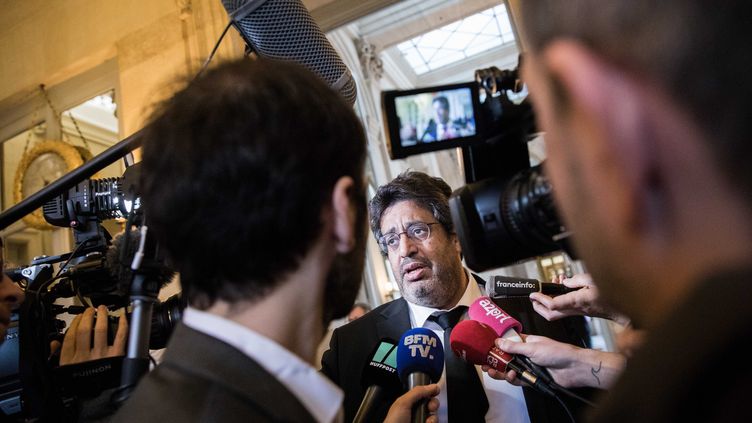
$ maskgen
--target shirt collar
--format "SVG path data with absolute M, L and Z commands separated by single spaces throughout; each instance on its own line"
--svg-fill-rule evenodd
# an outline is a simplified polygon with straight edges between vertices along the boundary
M 187 307 L 183 316 L 183 323 L 191 328 L 211 336 L 236 348 L 255 361 L 266 370 L 295 395 L 318 422 L 334 422 L 341 408 L 344 395 L 342 390 L 310 365 L 291 352 L 272 340 L 240 324 L 214 314 Z
M 483 295 L 475 279 L 468 269 L 463 268 L 468 280 L 468 283 L 463 295 L 453 309 L 461 305 L 469 307 L 476 299 Z M 430 315 L 439 310 L 438 308 L 427 307 L 415 304 L 408 301 L 407 303 L 409 308 L 412 327 L 423 327 L 426 321 Z

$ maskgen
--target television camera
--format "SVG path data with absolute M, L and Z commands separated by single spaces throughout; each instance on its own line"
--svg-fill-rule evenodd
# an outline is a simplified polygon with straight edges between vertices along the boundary
M 448 201 L 466 263 L 476 272 L 504 266 L 535 256 L 562 250 L 574 255 L 568 242 L 569 233 L 559 219 L 552 197 L 552 189 L 541 163 L 531 167 L 527 143 L 536 130 L 534 117 L 525 86 L 519 78 L 519 66 L 511 70 L 501 70 L 495 67 L 477 70 L 474 82 L 437 86 L 404 91 L 386 91 L 382 93 L 382 104 L 390 158 L 396 159 L 427 152 L 460 147 L 467 185 L 455 190 Z
M 145 234 L 146 225 L 138 194 L 139 164 L 127 168 L 123 177 L 83 180 L 43 205 L 42 209 L 45 220 L 52 225 L 71 228 L 75 246 L 72 252 L 56 256 L 36 256 L 29 265 L 5 271 L 12 280 L 25 282 L 26 299 L 14 319 L 14 336 L 0 346 L 0 367 L 6 372 L 0 376 L 0 402 L 4 402 L 3 412 L 8 415 L 68 421 L 76 419 L 78 399 L 97 394 L 106 389 L 127 386 L 148 369 L 148 361 L 131 350 L 133 341 L 138 340 L 150 349 L 164 348 L 173 328 L 181 318 L 185 303 L 178 294 L 161 303 L 157 299 L 158 291 L 175 275 L 161 256 L 158 245 Z M 126 307 L 130 324 L 129 353 L 127 357 L 110 358 L 58 367 L 51 360 L 51 341 L 62 339 L 65 323 L 60 317 L 63 313 L 80 314 L 89 306 L 96 307 L 104 304 L 109 311 Z M 124 231 L 113 238 L 101 224 L 104 219 L 126 219 Z M 108 335 L 114 337 L 118 320 L 109 316 Z M 57 300 L 75 297 L 81 305 L 62 304 Z M 144 323 L 134 322 L 136 314 L 148 322 Z

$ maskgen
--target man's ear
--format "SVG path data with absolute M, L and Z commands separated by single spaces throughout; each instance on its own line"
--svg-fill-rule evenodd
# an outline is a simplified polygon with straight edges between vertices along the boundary
M 568 129 L 567 136 L 578 138 L 565 140 L 567 147 L 576 149 L 577 160 L 582 170 L 582 179 L 588 183 L 593 191 L 593 199 L 610 199 L 603 206 L 604 212 L 615 219 L 614 224 L 632 226 L 641 224 L 651 176 L 655 168 L 652 131 L 655 120 L 661 118 L 645 104 L 650 104 L 651 97 L 645 88 L 648 84 L 619 66 L 608 61 L 579 42 L 566 40 L 554 42 L 546 48 L 540 58 L 551 80 L 552 96 L 561 96 L 558 107 L 567 109 L 557 111 L 559 118 Z
M 356 204 L 354 204 L 352 197 L 352 192 L 355 183 L 351 176 L 343 176 L 338 179 L 334 186 L 332 193 L 333 227 L 333 233 L 336 251 L 341 254 L 347 253 L 351 251 L 355 244 Z
M 462 255 L 462 251 L 461 244 L 459 240 L 459 238 L 456 232 L 454 232 L 450 234 L 450 240 L 453 244 L 458 254 Z

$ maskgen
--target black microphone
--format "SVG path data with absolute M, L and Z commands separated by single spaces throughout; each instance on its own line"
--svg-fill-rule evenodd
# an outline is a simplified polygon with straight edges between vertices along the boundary
M 113 279 L 117 281 L 118 287 L 118 291 L 122 294 L 127 295 L 130 291 L 130 286 L 133 276 L 133 271 L 131 268 L 133 258 L 138 249 L 140 241 L 140 231 L 133 229 L 126 235 L 125 231 L 115 235 L 112 240 L 112 244 L 107 251 L 104 264 Z M 176 272 L 163 263 L 159 263 L 159 267 L 154 273 L 155 277 L 160 289 L 167 285 L 172 279 Z
M 526 297 L 531 293 L 538 292 L 552 296 L 564 294 L 578 290 L 580 288 L 574 288 L 568 287 L 562 284 L 545 282 L 541 282 L 537 280 L 524 278 L 501 276 L 491 276 L 490 283 L 486 284 L 486 294 L 493 299 L 497 298 Z
M 399 394 L 402 389 L 401 383 L 397 374 L 397 344 L 392 340 L 384 337 L 374 349 L 370 360 L 364 367 L 361 380 L 362 384 L 367 390 L 352 423 L 360 423 L 374 421 L 376 417 L 373 413 L 377 405 L 384 402 L 391 403 Z
M 354 104 L 356 96 L 356 86 L 350 72 L 301 1 L 297 0 L 222 0 L 223 5 L 242 37 L 259 56 L 279 60 L 294 61 L 306 67 L 320 77 L 332 88 L 339 93 L 350 105 Z

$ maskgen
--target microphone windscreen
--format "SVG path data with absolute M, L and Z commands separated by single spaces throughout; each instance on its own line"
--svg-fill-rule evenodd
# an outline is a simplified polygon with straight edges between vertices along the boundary
M 297 0 L 221 0 L 224 6 L 243 38 L 260 56 L 280 60 L 294 61 L 306 67 L 325 81 L 330 87 L 339 92 L 350 105 L 354 104 L 356 96 L 356 85 L 350 72 L 301 1 Z
M 398 344 L 397 355 L 397 367 L 399 376 L 404 384 L 411 373 L 423 373 L 428 375 L 432 382 L 437 382 L 442 375 L 444 364 L 444 351 L 442 343 L 433 331 L 425 328 L 414 328 L 405 332 L 402 336 Z
M 124 295 L 129 293 L 133 273 L 131 269 L 131 265 L 134 255 L 138 249 L 140 238 L 140 231 L 133 229 L 128 235 L 127 246 L 125 239 L 125 232 L 118 233 L 113 237 L 111 247 L 107 250 L 105 264 L 111 276 L 117 281 L 119 291 Z M 161 289 L 175 276 L 175 271 L 163 264 L 158 270 L 156 278 Z
M 503 337 L 506 332 L 511 329 L 521 333 L 522 325 L 515 319 L 502 310 L 491 298 L 484 296 L 475 300 L 468 309 L 468 314 L 471 319 L 485 324 L 492 328 L 496 333 L 498 337 Z
M 390 391 L 397 391 L 401 390 L 402 386 L 397 375 L 397 345 L 392 339 L 384 338 L 376 346 L 370 356 L 371 358 L 366 364 L 363 369 L 361 381 L 362 385 L 366 389 L 371 386 L 379 386 Z
M 494 341 L 498 337 L 495 331 L 489 326 L 474 320 L 462 320 L 452 330 L 450 337 L 450 343 L 452 351 L 459 357 L 468 362 L 479 365 L 486 364 L 488 353 L 494 345 Z

